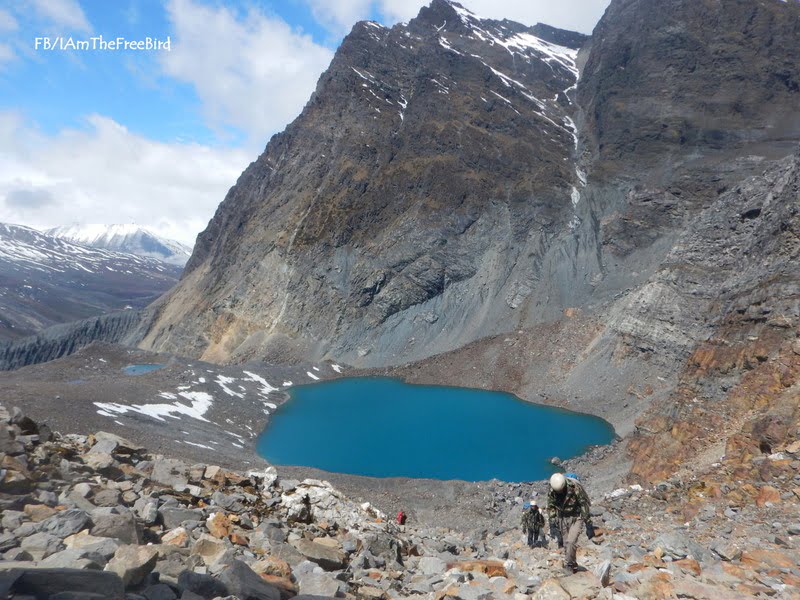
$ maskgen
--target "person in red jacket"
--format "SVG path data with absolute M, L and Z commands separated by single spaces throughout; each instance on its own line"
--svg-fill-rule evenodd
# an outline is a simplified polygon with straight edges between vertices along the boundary
M 396 520 L 398 525 L 404 525 L 406 521 L 406 515 L 402 510 L 397 513 L 397 515 Z

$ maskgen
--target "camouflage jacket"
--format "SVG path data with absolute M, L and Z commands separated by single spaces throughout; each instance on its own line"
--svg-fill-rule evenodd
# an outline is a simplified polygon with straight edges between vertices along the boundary
M 586 493 L 580 483 L 569 478 L 566 478 L 567 486 L 563 494 L 557 494 L 551 489 L 548 495 L 548 504 L 547 511 L 549 520 L 553 521 L 559 518 L 578 517 L 585 521 L 590 521 L 590 501 Z
M 541 529 L 544 525 L 544 517 L 541 511 L 530 508 L 523 511 L 522 522 L 522 528 L 524 532 L 537 529 Z

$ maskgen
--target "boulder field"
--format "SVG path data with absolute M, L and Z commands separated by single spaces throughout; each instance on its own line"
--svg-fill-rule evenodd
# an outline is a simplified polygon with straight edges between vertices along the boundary
M 60 435 L 13 408 L 0 407 L 0 593 L 9 598 L 150 600 L 197 599 L 281 600 L 320 597 L 383 599 L 412 597 L 435 600 L 629 598 L 689 598 L 707 600 L 759 597 L 800 598 L 800 443 L 795 442 L 750 461 L 763 480 L 736 481 L 745 472 L 729 464 L 713 464 L 710 472 L 676 476 L 647 488 L 634 484 L 593 499 L 592 513 L 599 535 L 592 541 L 581 538 L 579 573 L 563 576 L 560 553 L 552 539 L 542 547 L 528 549 L 516 524 L 500 517 L 495 528 L 471 531 L 398 524 L 368 503 L 353 502 L 324 480 L 286 480 L 273 468 L 241 472 L 154 455 L 137 444 L 114 434 Z M 523 501 L 514 485 L 494 500 L 513 508 Z M 442 511 L 459 510 L 455 501 Z

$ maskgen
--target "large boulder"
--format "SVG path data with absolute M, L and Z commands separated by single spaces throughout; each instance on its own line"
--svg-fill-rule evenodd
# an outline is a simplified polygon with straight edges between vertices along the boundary
M 180 573 L 178 580 L 178 586 L 182 589 L 188 591 L 208 600 L 218 597 L 228 596 L 229 592 L 225 584 L 217 579 L 209 575 L 197 573 L 187 570 Z
M 181 461 L 173 459 L 167 459 L 162 458 L 154 460 L 150 478 L 156 483 L 178 490 L 183 490 L 188 485 L 189 477 L 189 469 L 187 465 Z
M 130 510 L 122 506 L 107 508 L 98 508 L 92 512 L 92 520 L 94 524 L 90 531 L 91 535 L 101 537 L 112 538 L 117 539 L 127 544 L 137 544 L 141 542 L 141 535 L 134 516 Z
M 86 528 L 90 521 L 90 516 L 86 511 L 78 509 L 69 509 L 58 513 L 42 521 L 39 527 L 39 531 L 51 534 L 62 539 L 74 534 Z
M 203 520 L 203 512 L 200 510 L 174 506 L 164 506 L 157 511 L 165 528 L 172 529 L 178 527 L 187 521 L 198 521 Z
M 35 560 L 40 560 L 64 549 L 65 546 L 60 538 L 47 532 L 38 532 L 23 539 L 19 547 L 29 553 Z
M 309 560 L 317 564 L 324 569 L 330 571 L 334 571 L 344 568 L 345 564 L 345 554 L 340 550 L 333 547 L 304 539 L 300 539 L 291 544 L 304 556 Z
M 114 573 L 92 570 L 37 568 L 13 568 L 8 570 L 0 570 L 0 588 L 13 597 L 49 598 L 59 593 L 72 592 L 75 598 L 114 600 L 125 600 L 124 585 L 121 579 Z
M 359 505 L 349 500 L 328 482 L 311 479 L 306 479 L 293 489 L 282 494 L 281 502 L 288 512 L 288 519 L 296 521 L 306 521 L 310 519 L 317 521 L 326 521 L 351 530 L 362 530 L 369 523 L 379 519 L 385 521 L 386 517 L 368 504 Z
M 236 596 L 240 600 L 281 600 L 281 593 L 276 587 L 268 583 L 248 567 L 243 561 L 233 560 L 228 566 L 219 573 L 219 579 L 228 589 L 229 594 Z
M 150 546 L 125 545 L 119 547 L 111 561 L 106 565 L 106 570 L 117 574 L 122 580 L 126 586 L 137 585 L 152 571 L 156 564 L 158 557 L 158 550 L 154 547 Z
M 300 592 L 301 596 L 297 596 L 297 598 L 304 597 L 336 597 L 341 590 L 343 586 L 342 582 L 325 573 L 312 572 L 299 575 L 298 578 Z

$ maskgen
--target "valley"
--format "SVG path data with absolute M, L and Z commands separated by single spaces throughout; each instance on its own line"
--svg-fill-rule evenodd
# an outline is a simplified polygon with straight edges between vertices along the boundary
M 28 561 L 20 551 L 39 530 L 31 513 L 80 509 L 93 519 L 105 513 L 86 498 L 107 497 L 146 534 L 130 546 L 141 549 L 148 539 L 173 597 L 188 590 L 177 577 L 186 569 L 220 582 L 239 559 L 271 584 L 270 600 L 305 594 L 379 600 L 410 597 L 470 600 L 800 597 L 800 148 L 800 3 L 780 0 L 613 0 L 590 36 L 551 27 L 478 17 L 455 1 L 434 0 L 407 23 L 358 22 L 345 37 L 299 116 L 271 140 L 230 188 L 184 266 L 82 245 L 0 224 L 0 335 L 1 481 L 23 491 L 0 495 L 1 507 L 21 513 L 1 526 L 3 560 Z M 463 469 L 454 478 L 398 477 L 380 470 L 271 465 L 259 455 L 259 437 L 299 385 L 312 385 L 335 412 L 341 384 L 344 410 L 360 414 L 343 425 L 324 412 L 283 434 L 282 443 L 366 457 L 370 469 L 388 460 L 371 413 L 346 385 L 386 377 L 393 385 L 448 386 L 484 399 L 499 393 L 610 423 L 615 438 L 584 453 L 535 466 L 578 474 L 592 501 L 600 538 L 582 541 L 579 559 L 589 570 L 564 576 L 557 547 L 527 549 L 518 528 L 523 504 L 548 494 L 543 476 L 504 475 L 503 455 L 474 456 L 443 435 L 446 410 L 417 423 L 415 405 L 401 390 L 374 420 L 406 419 L 409 433 L 389 447 L 414 457 L 414 435 L 426 436 L 425 457 L 441 452 Z M 505 413 L 492 399 L 475 410 L 472 435 L 537 437 L 536 424 Z M 546 433 L 574 441 L 572 454 L 588 446 L 566 421 Z M 191 512 L 193 526 L 156 516 L 175 506 Z M 158 578 L 123 586 L 128 593 L 141 593 Z M 405 530 L 390 522 L 400 509 L 411 519 Z M 172 464 L 181 477 L 152 476 Z M 480 477 L 465 476 L 486 457 Z

